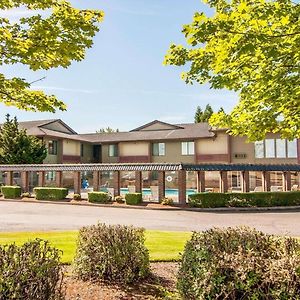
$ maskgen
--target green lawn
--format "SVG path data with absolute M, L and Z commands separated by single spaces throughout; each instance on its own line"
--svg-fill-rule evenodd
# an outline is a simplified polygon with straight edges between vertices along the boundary
M 184 245 L 191 235 L 189 232 L 178 232 L 156 231 L 148 230 L 145 232 L 146 240 L 146 245 L 149 250 L 151 261 L 170 261 L 179 259 L 179 253 L 183 251 Z M 0 244 L 9 244 L 14 242 L 19 245 L 31 239 L 40 238 L 50 241 L 52 245 L 63 251 L 62 262 L 65 263 L 71 263 L 74 256 L 78 231 L 65 231 L 63 232 L 28 232 L 6 233 L 0 233 Z

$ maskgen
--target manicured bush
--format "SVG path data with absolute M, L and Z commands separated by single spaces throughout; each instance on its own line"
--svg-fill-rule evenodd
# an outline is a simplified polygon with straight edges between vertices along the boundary
M 142 203 L 142 194 L 140 193 L 127 193 L 125 196 L 125 198 L 126 204 L 131 205 L 136 205 Z
M 4 198 L 9 199 L 13 199 L 22 197 L 21 196 L 21 187 L 19 186 L 2 186 L 1 189 L 1 193 L 3 194 Z
M 45 300 L 64 299 L 64 296 L 62 288 L 62 281 L 63 275 L 62 268 L 60 264 L 60 250 L 50 247 L 48 242 L 37 239 L 26 243 L 22 246 L 19 247 L 14 244 L 4 246 L 0 246 L 0 299 L 34 299 Z
M 33 189 L 37 200 L 61 200 L 65 199 L 68 194 L 68 189 L 66 188 L 47 187 L 37 187 Z
M 282 299 L 299 299 L 300 291 L 300 256 L 299 258 L 300 244 L 296 239 L 290 238 L 279 238 L 245 227 L 220 229 L 215 228 L 201 233 L 194 232 L 190 241 L 186 244 L 178 274 L 177 288 L 184 299 L 267 299 L 273 300 Z
M 172 198 L 170 198 L 166 197 L 162 199 L 161 204 L 164 205 L 169 205 L 170 206 L 174 204 L 172 203 L 174 203 Z
M 86 280 L 106 280 L 114 282 L 132 283 L 147 276 L 149 272 L 149 254 L 144 244 L 145 240 L 144 233 L 144 229 L 140 228 L 135 228 L 131 226 L 113 225 L 98 224 L 93 226 L 84 227 L 80 229 L 77 244 L 77 249 L 74 261 L 74 269 L 79 278 Z
M 284 206 L 295 206 L 300 205 L 300 191 L 292 191 L 290 192 L 266 192 L 244 193 L 200 193 L 189 195 L 188 202 L 191 207 L 209 208 L 218 207 L 261 207 Z
M 125 203 L 125 199 L 121 196 L 116 196 L 114 199 L 116 202 L 121 204 Z
M 112 198 L 111 197 L 108 193 L 104 192 L 88 192 L 88 201 L 92 203 L 107 203 L 111 202 Z
M 79 194 L 74 194 L 73 197 L 74 200 L 81 200 L 81 195 Z

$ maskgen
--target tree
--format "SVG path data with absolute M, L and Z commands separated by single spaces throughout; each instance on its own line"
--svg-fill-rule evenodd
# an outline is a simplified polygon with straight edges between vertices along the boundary
M 204 122 L 208 122 L 213 113 L 214 113 L 212 107 L 211 108 L 210 104 L 207 104 L 204 111 L 203 112 L 200 106 L 197 106 L 195 114 L 194 121 L 196 123 Z
M 0 164 L 38 164 L 43 162 L 47 155 L 47 151 L 45 145 L 36 137 L 27 135 L 26 130 L 22 129 L 20 131 L 16 117 L 12 119 L 7 114 L 5 123 L 1 125 L 0 132 Z
M 18 63 L 26 65 L 33 71 L 61 67 L 67 68 L 73 60 L 80 61 L 84 59 L 86 49 L 91 47 L 93 43 L 92 39 L 99 29 L 97 25 L 103 18 L 103 12 L 94 10 L 80 10 L 72 7 L 70 3 L 66 0 L 12 0 L 8 1 L 1 1 L 0 5 L 0 9 L 7 10 L 22 7 L 36 12 L 35 14 L 27 17 L 20 18 L 19 22 L 13 22 L 6 18 L 0 17 L 0 65 L 8 64 L 12 65 Z M 20 109 L 36 111 L 48 111 L 53 112 L 57 109 L 66 110 L 65 104 L 53 95 L 47 95 L 40 91 L 36 91 L 32 89 L 32 84 L 24 79 L 19 77 L 7 78 L 0 72 L 0 101 L 9 106 L 15 106 Z M 41 15 L 40 11 L 45 11 L 45 14 Z
M 118 127 L 117 129 L 110 128 L 109 126 L 106 128 L 102 128 L 96 131 L 96 133 L 112 133 L 119 132 L 119 131 Z
M 209 83 L 212 88 L 217 89 L 225 88 L 239 92 L 239 102 L 228 116 L 223 112 L 212 116 L 211 123 L 216 126 L 230 128 L 230 133 L 234 135 L 246 135 L 251 140 L 262 140 L 268 132 L 280 133 L 282 138 L 300 138 L 300 57 L 299 53 L 300 43 L 300 4 L 287 0 L 239 0 L 235 1 L 217 0 L 206 1 L 215 12 L 211 18 L 202 12 L 195 13 L 192 23 L 184 26 L 183 30 L 189 47 L 172 44 L 165 59 L 165 64 L 181 66 L 188 64 L 189 70 L 182 75 L 186 83 L 197 82 L 201 84 Z
M 200 106 L 197 106 L 194 118 L 194 123 L 198 123 L 202 122 L 203 112 Z

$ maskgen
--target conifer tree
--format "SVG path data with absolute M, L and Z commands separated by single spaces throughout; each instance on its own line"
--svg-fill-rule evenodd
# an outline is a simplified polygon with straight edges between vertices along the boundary
M 214 112 L 210 104 L 207 104 L 203 113 L 203 121 L 201 122 L 208 122 L 210 118 Z
M 6 119 L 5 123 L 1 125 L 0 132 L 0 164 L 38 164 L 43 162 L 47 155 L 47 151 L 45 145 L 36 137 L 27 135 L 26 130 L 24 129 L 19 129 L 19 125 L 16 117 L 11 120 L 9 115 L 6 115 Z
M 200 106 L 197 106 L 194 118 L 194 123 L 198 123 L 203 122 L 201 121 L 203 116 L 203 112 Z

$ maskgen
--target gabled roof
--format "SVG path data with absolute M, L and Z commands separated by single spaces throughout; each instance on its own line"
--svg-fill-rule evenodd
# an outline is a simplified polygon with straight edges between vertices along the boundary
M 131 130 L 130 132 L 137 131 L 145 130 L 143 131 L 150 130 L 148 131 L 157 130 L 166 130 L 177 129 L 181 129 L 183 128 L 177 125 L 167 123 L 162 121 L 156 120 L 154 120 L 139 127 Z M 155 128 L 157 129 L 153 129 L 153 125 L 159 125 Z
M 142 130 L 126 132 L 104 133 L 80 134 L 79 136 L 87 141 L 94 143 L 114 143 L 130 141 L 154 141 L 177 140 L 192 140 L 200 138 L 211 138 L 216 135 L 210 131 L 210 126 L 206 123 L 192 123 L 190 124 L 173 125 L 177 128 L 176 129 L 152 130 Z

